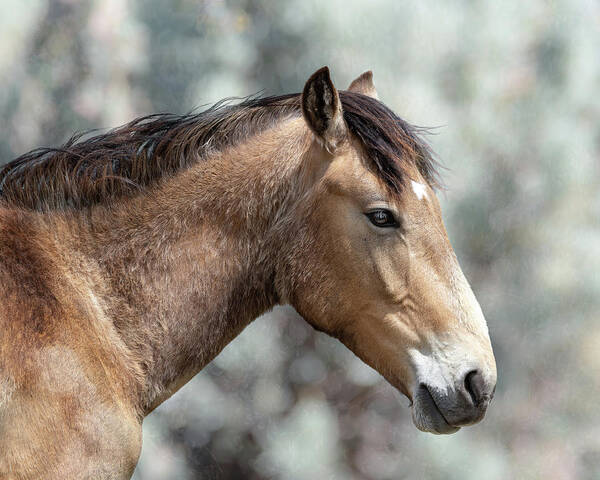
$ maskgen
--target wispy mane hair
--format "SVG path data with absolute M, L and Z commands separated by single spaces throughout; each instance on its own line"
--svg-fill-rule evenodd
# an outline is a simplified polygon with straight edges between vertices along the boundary
M 142 117 L 101 135 L 77 134 L 59 148 L 39 148 L 19 157 L 0 168 L 0 204 L 35 210 L 79 209 L 98 204 L 107 204 L 120 198 L 133 195 L 224 148 L 235 145 L 287 118 L 301 115 L 300 94 L 291 94 L 264 98 L 249 97 L 236 104 L 226 99 L 202 112 L 183 115 L 158 114 Z M 433 186 L 439 185 L 435 162 L 428 144 L 419 136 L 421 130 L 402 120 L 381 102 L 357 93 L 341 91 L 340 95 L 345 121 L 350 131 L 361 141 L 368 159 L 368 166 L 394 192 L 401 191 L 408 177 L 409 165 L 416 165 L 423 176 Z

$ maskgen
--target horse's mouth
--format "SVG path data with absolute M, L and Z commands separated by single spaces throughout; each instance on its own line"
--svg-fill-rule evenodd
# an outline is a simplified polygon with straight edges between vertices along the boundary
M 451 434 L 457 432 L 461 428 L 449 424 L 437 405 L 434 398 L 425 384 L 420 384 L 415 395 L 413 400 L 412 411 L 413 422 L 418 429 L 426 432 L 430 432 L 436 434 Z

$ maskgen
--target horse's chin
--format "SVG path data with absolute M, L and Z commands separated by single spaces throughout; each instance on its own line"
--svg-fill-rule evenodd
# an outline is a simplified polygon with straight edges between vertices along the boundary
M 419 388 L 416 393 L 413 399 L 412 410 L 412 418 L 415 425 L 419 430 L 436 434 L 452 434 L 457 432 L 461 428 L 449 424 L 441 413 L 429 391 L 425 388 Z

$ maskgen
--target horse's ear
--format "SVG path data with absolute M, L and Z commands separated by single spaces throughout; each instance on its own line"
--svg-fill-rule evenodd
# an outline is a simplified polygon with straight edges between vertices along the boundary
M 354 80 L 353 80 L 347 90 L 369 96 L 375 99 L 379 99 L 378 95 L 373 82 L 373 74 L 371 70 L 365 72 L 358 77 Z
M 331 80 L 328 67 L 323 67 L 314 73 L 308 80 L 305 85 L 302 95 L 302 110 L 304 118 L 311 129 L 317 136 L 329 153 L 333 153 L 338 145 L 346 138 L 346 126 L 343 117 L 342 105 L 338 93 Z

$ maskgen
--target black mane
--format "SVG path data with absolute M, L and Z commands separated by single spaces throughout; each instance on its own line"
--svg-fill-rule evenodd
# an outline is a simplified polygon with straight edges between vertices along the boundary
M 288 117 L 301 115 L 300 94 L 259 98 L 250 97 L 236 104 L 226 99 L 202 112 L 183 115 L 158 114 L 142 117 L 101 135 L 84 138 L 85 134 L 76 134 L 60 148 L 39 148 L 17 158 L 0 169 L 0 203 L 36 210 L 51 210 L 71 208 L 82 208 L 132 195 L 185 168 L 216 151 L 237 144 Z M 437 185 L 436 164 L 427 145 L 418 135 L 419 130 L 398 117 L 381 102 L 357 93 L 342 91 L 340 95 L 346 123 L 351 132 L 362 142 L 369 160 L 369 166 L 394 191 L 400 191 L 404 185 L 409 165 L 415 165 L 431 185 Z

